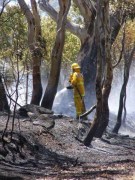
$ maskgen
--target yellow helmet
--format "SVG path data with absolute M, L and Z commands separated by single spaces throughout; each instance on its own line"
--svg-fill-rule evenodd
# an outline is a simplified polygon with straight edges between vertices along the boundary
M 76 69 L 80 69 L 80 65 L 79 67 L 78 63 L 73 63 L 71 66 L 72 71 L 73 70 Z

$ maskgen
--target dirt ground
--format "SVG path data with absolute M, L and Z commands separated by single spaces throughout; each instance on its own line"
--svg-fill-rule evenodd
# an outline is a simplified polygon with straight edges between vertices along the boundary
M 15 119 L 15 124 L 13 136 L 11 143 L 10 141 L 12 124 L 13 118 L 10 118 L 8 129 L 5 134 L 4 139 L 4 145 L 2 142 L 2 137 L 3 131 L 6 125 L 7 120 L 7 116 L 0 116 L 0 180 L 13 179 L 20 180 L 24 179 L 39 180 L 87 180 L 91 179 L 96 180 L 103 180 L 107 179 L 112 180 L 135 180 L 135 138 L 131 138 L 125 135 L 116 135 L 106 132 L 101 139 L 95 137 L 89 147 L 84 146 L 82 142 L 78 140 L 78 138 L 82 132 L 78 130 L 78 125 L 76 121 L 72 119 L 67 117 L 59 118 L 55 119 L 55 126 L 49 130 L 42 125 L 33 123 L 35 121 L 29 118 L 23 119 Z

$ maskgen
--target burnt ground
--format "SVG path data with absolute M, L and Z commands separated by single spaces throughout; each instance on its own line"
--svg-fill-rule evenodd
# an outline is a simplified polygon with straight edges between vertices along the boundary
M 32 119 L 20 119 L 19 121 L 15 118 L 15 124 L 13 136 L 12 140 L 10 143 L 12 119 L 11 117 L 10 122 L 4 138 L 4 144 L 2 144 L 2 134 L 6 124 L 7 116 L 0 116 L 0 180 L 14 179 L 19 180 L 25 179 L 38 180 L 72 180 L 86 180 L 90 179 L 97 180 L 103 180 L 107 179 L 112 180 L 135 180 L 135 138 L 131 138 L 125 135 L 120 135 L 110 134 L 106 132 L 101 139 L 94 138 L 90 146 L 86 148 L 80 140 L 84 138 L 83 137 L 89 128 L 85 123 L 86 129 L 85 127 L 86 132 L 82 131 L 78 131 L 78 125 L 76 121 L 70 118 L 64 117 L 59 119 L 55 119 L 55 126 L 50 130 L 40 125 L 34 125 Z

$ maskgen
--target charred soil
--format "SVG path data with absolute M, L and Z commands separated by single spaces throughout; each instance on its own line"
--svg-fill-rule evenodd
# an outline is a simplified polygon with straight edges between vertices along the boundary
M 12 140 L 10 140 L 11 134 L 12 122 L 12 118 L 10 118 L 9 125 L 4 137 L 4 142 L 2 141 L 2 137 L 3 131 L 6 125 L 7 120 L 7 116 L 0 116 L 0 180 L 13 179 L 19 180 L 26 179 L 35 179 L 40 180 L 44 179 L 49 180 L 67 180 L 71 179 L 75 180 L 102 179 L 135 180 L 135 138 L 131 138 L 128 136 L 105 133 L 101 139 L 95 138 L 93 140 L 90 147 L 85 147 L 81 141 L 82 140 L 78 140 L 78 133 L 83 133 L 78 131 L 78 127 L 76 121 L 70 118 L 64 117 L 55 119 L 55 125 L 50 130 L 39 124 L 34 124 L 32 119 L 27 118 L 25 119 L 15 119 L 15 124 L 14 131 L 12 135 Z

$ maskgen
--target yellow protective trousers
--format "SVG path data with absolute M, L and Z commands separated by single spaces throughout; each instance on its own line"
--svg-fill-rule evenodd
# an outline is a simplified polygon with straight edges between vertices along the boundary
M 74 100 L 76 111 L 76 118 L 80 118 L 78 117 L 85 112 L 85 108 L 84 103 L 80 96 L 74 96 Z

